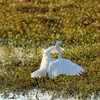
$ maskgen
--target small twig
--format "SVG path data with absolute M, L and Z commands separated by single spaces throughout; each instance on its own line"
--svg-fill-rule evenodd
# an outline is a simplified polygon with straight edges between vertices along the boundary
M 35 80 L 37 84 L 37 85 L 39 89 L 39 84 L 37 78 Z
M 53 93 L 53 94 L 50 100 L 53 100 L 54 96 L 56 92 L 55 89 Z
M 37 100 L 39 100 L 38 96 L 38 92 L 37 90 L 36 96 Z
M 39 84 L 37 78 L 35 79 L 38 87 L 39 89 Z M 37 90 L 36 95 L 37 100 L 39 100 L 38 96 L 38 92 Z
M 52 80 L 55 85 L 58 84 L 53 80 L 55 79 Z
M 50 100 L 53 100 L 56 92 L 58 91 L 54 90 L 53 94 Z M 52 82 L 56 85 L 55 89 L 57 86 L 57 84 L 53 78 Z

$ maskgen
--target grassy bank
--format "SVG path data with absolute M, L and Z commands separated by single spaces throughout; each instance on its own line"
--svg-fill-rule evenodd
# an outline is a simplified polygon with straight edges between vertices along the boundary
M 9 56 L 9 60 L 6 61 L 5 66 L 0 68 L 0 70 L 5 73 L 0 74 L 0 91 L 3 91 L 4 93 L 13 91 L 14 92 L 28 90 L 34 88 L 32 87 L 37 87 L 42 89 L 45 90 L 58 90 L 56 91 L 62 90 L 63 95 L 65 96 L 65 94 L 72 95 L 76 95 L 76 94 L 80 97 L 87 98 L 88 96 L 89 98 L 93 91 L 94 92 L 96 97 L 100 91 L 100 4 L 99 0 L 64 0 L 24 0 L 20 1 L 14 0 L 4 0 L 0 1 L 0 33 L 1 45 L 6 45 L 10 47 L 19 47 L 30 48 L 35 46 L 37 51 L 37 57 L 30 58 L 25 57 L 25 61 L 24 63 L 20 60 L 16 58 L 12 57 Z M 61 75 L 56 78 L 52 80 L 47 77 L 34 79 L 30 77 L 30 73 L 38 69 L 41 61 L 41 55 L 39 51 L 38 47 L 46 48 L 55 44 L 55 43 L 60 40 L 69 43 L 73 46 L 72 47 L 68 47 L 62 46 L 65 50 L 63 53 L 63 58 L 69 59 L 83 67 L 86 71 L 80 76 L 71 76 Z M 57 57 L 57 55 L 53 56 Z M 1 65 L 2 67 L 2 62 Z

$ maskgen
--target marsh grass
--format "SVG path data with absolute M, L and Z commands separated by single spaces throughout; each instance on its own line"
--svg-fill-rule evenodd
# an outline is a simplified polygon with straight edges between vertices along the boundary
M 4 67 L 0 67 L 0 91 L 4 92 L 6 96 L 6 94 L 12 92 L 16 92 L 23 91 L 23 95 L 27 91 L 35 87 L 42 89 L 44 91 L 48 90 L 52 90 L 56 91 L 55 96 L 59 95 L 68 96 L 73 95 L 71 96 L 76 96 L 76 95 L 80 98 L 90 98 L 92 93 L 94 93 L 94 97 L 95 99 L 98 95 L 99 97 L 100 87 L 100 1 L 98 0 L 42 0 L 23 0 L 19 1 L 15 0 L 1 0 L 0 3 L 0 35 L 1 41 L 0 45 L 6 45 L 10 47 L 19 47 L 28 48 L 35 47 L 36 52 L 36 56 L 32 58 L 25 57 L 25 59 L 24 63 L 20 60 L 18 58 L 9 56 L 9 58 L 5 63 Z M 69 59 L 83 67 L 86 70 L 79 76 L 71 76 L 61 75 L 52 80 L 47 77 L 37 78 L 31 78 L 30 75 L 31 73 L 39 68 L 42 56 L 38 48 L 42 47 L 43 48 L 47 48 L 50 46 L 54 45 L 58 40 L 62 40 L 63 41 L 71 44 L 73 46 L 69 47 L 61 46 L 66 50 L 64 51 L 63 52 L 63 58 Z M 53 54 L 54 57 L 57 58 L 57 54 Z M 61 91 L 62 90 L 61 94 L 59 91 Z M 1 62 L 0 66 L 2 66 Z

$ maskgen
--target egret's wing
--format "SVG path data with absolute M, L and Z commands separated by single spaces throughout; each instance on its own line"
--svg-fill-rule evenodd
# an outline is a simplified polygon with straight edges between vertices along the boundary
M 31 77 L 37 77 L 42 76 L 46 76 L 46 70 L 38 70 L 36 71 L 32 73 L 31 72 Z
M 79 73 L 80 73 L 85 70 L 78 65 L 74 63 L 69 60 L 65 59 L 59 59 L 51 63 L 50 64 L 48 68 L 49 71 L 48 72 L 49 77 L 52 78 L 53 78 L 61 74 L 72 75 L 79 75 Z
M 55 61 L 57 60 L 55 59 L 51 59 L 48 66 L 47 70 L 47 74 L 48 74 L 50 78 L 51 71 L 52 69 L 51 68 L 51 64 Z
M 31 73 L 31 77 L 37 77 L 42 76 L 46 76 L 46 75 L 48 68 L 50 62 L 55 61 L 55 59 L 50 59 L 46 60 L 43 60 L 42 64 L 39 70 L 34 71 L 36 72 Z

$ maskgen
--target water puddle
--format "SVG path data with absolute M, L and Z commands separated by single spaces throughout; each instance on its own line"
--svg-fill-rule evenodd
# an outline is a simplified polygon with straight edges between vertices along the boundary
M 2 93 L 0 93 L 0 100 L 65 100 L 65 99 L 58 97 L 60 98 L 53 99 L 53 93 L 55 92 L 48 92 L 50 93 L 46 92 L 42 93 L 41 90 L 34 89 L 30 91 L 29 90 L 28 94 L 27 94 L 23 96 L 23 94 L 21 93 L 16 95 L 16 94 L 11 93 L 10 92 L 9 97 L 5 98 L 4 97 Z M 78 100 L 76 99 L 72 97 L 73 98 L 67 98 L 67 100 Z
M 54 91 L 51 91 L 41 92 L 41 90 L 37 89 L 32 89 L 34 90 L 30 90 L 26 95 L 24 94 L 23 96 L 23 93 L 14 94 L 12 93 L 9 94 L 9 97 L 5 98 L 4 97 L 2 93 L 0 93 L 0 100 L 78 100 L 78 98 L 71 97 L 65 98 L 60 97 L 54 98 Z M 92 95 L 91 98 L 85 100 L 95 100 Z M 98 100 L 100 100 L 100 98 L 95 99 Z M 82 98 L 79 100 L 84 100 Z

